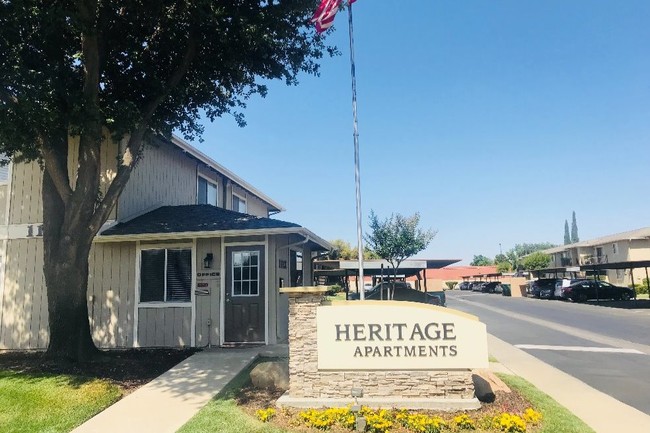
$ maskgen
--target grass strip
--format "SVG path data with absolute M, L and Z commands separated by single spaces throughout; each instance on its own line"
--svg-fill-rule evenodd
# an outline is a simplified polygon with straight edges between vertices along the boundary
M 562 406 L 549 396 L 536 388 L 535 386 L 522 378 L 517 376 L 497 373 L 497 376 L 511 388 L 516 390 L 522 394 L 531 404 L 534 409 L 543 415 L 541 428 L 537 433 L 596 433 L 589 426 L 563 406 Z
M 121 392 L 118 387 L 104 380 L 65 375 L 47 374 L 38 375 L 6 371 L 0 371 L 0 431 L 4 433 L 61 433 L 68 432 L 121 398 Z

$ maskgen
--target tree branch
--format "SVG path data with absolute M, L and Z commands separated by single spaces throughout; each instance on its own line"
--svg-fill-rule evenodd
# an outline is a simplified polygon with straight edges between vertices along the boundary
M 45 167 L 61 199 L 65 205 L 67 207 L 73 192 L 69 184 L 69 179 L 65 169 L 63 168 L 67 165 L 63 164 L 61 156 L 48 145 L 43 145 L 41 150 L 45 163 Z
M 91 221 L 90 229 L 97 233 L 115 205 L 131 174 L 142 154 L 144 139 L 149 127 L 149 123 L 156 110 L 165 99 L 180 82 L 185 75 L 197 51 L 197 44 L 194 38 L 190 36 L 182 61 L 168 79 L 165 91 L 152 100 L 144 109 L 140 125 L 130 136 L 116 174 L 101 202 L 96 209 Z

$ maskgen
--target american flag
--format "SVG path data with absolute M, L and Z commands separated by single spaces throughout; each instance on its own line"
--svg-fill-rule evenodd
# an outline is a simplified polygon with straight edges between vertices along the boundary
M 317 32 L 321 33 L 325 31 L 332 25 L 337 12 L 338 12 L 342 0 L 322 0 L 314 14 L 311 21 L 315 23 Z M 350 0 L 348 4 L 353 4 L 356 0 Z

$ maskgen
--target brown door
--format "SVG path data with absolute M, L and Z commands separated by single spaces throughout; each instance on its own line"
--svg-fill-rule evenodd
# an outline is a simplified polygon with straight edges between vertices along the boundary
M 239 247 L 226 247 L 225 312 L 225 343 L 254 343 L 265 342 L 265 282 L 264 267 L 265 259 L 263 246 L 243 246 Z

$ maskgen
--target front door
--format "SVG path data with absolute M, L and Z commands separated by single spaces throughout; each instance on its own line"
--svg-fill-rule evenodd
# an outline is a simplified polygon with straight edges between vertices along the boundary
M 250 246 L 226 247 L 225 313 L 225 331 L 224 335 L 225 343 L 265 343 L 265 303 L 264 246 Z

